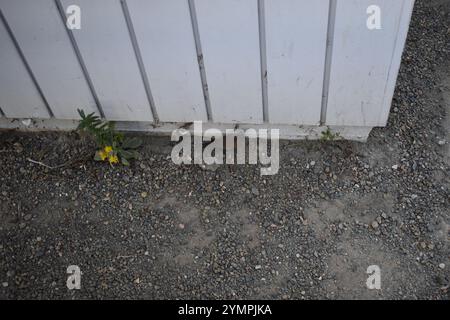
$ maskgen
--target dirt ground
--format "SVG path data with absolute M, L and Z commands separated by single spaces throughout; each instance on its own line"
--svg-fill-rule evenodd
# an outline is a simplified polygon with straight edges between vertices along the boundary
M 448 299 L 450 280 L 450 178 L 450 1 L 417 1 L 388 125 L 374 129 L 367 143 L 306 141 L 281 143 L 280 172 L 273 176 L 260 176 L 259 166 L 229 165 L 203 168 L 192 165 L 175 166 L 171 160 L 169 139 L 146 136 L 141 160 L 133 162 L 130 167 L 112 167 L 92 160 L 92 145 L 76 133 L 43 133 L 35 134 L 0 131 L 0 299 L 219 299 Z M 82 271 L 81 290 L 67 290 L 68 265 L 78 265 Z M 366 285 L 369 265 L 379 265 L 381 272 L 381 290 L 369 290 Z M 52 170 L 27 159 L 43 162 L 51 166 L 67 164 Z

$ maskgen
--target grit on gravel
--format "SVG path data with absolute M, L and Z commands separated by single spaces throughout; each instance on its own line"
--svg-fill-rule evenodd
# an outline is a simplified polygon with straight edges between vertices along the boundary
M 84 159 L 83 155 L 92 151 L 92 145 L 75 133 L 36 133 L 1 132 L 0 138 L 0 298 L 80 299 L 93 298 L 208 299 L 223 298 L 304 299 L 325 298 L 348 299 L 448 299 L 450 278 L 449 239 L 450 213 L 449 206 L 450 132 L 450 1 L 417 1 L 399 77 L 388 127 L 374 129 L 367 143 L 306 141 L 282 143 L 280 171 L 277 175 L 261 177 L 258 166 L 229 165 L 212 168 L 174 165 L 170 159 L 171 146 L 167 138 L 144 136 L 143 158 L 128 167 L 114 167 Z M 66 286 L 68 265 L 78 265 L 82 270 L 81 290 L 68 290 Z M 366 286 L 368 265 L 378 265 L 381 269 L 381 290 L 368 290 Z M 65 163 L 64 167 L 51 169 L 29 162 L 27 157 L 54 166 Z

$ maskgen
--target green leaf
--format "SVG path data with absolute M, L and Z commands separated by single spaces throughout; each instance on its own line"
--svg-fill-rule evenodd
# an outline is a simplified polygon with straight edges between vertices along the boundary
M 117 132 L 115 134 L 115 139 L 119 142 L 123 142 L 124 138 L 124 137 L 123 133 Z
M 121 161 L 123 165 L 128 166 L 130 165 L 129 161 L 124 157 L 121 157 Z
M 121 157 L 127 159 L 131 159 L 133 158 L 133 154 L 129 151 L 121 149 L 119 152 Z
M 133 159 L 139 159 L 141 157 L 140 153 L 135 150 L 131 150 L 133 151 L 129 151 L 133 154 Z
M 122 147 L 125 149 L 135 149 L 141 146 L 142 142 L 142 140 L 136 137 L 132 138 L 128 138 L 123 141 Z
M 125 150 L 121 149 L 119 152 L 121 156 L 129 160 L 132 159 L 137 159 L 141 156 L 140 155 L 137 151 L 133 150 Z
M 85 114 L 83 110 L 81 109 L 77 109 L 78 113 L 82 119 L 85 118 Z
M 95 155 L 94 156 L 94 160 L 97 161 L 102 161 L 102 159 L 100 155 L 100 151 L 96 151 Z

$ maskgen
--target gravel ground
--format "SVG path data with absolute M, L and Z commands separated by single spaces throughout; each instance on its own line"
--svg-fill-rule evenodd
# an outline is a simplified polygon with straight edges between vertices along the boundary
M 450 279 L 449 239 L 450 107 L 450 1 L 417 1 L 388 127 L 375 129 L 366 144 L 350 142 L 283 142 L 280 152 L 281 164 L 278 175 L 261 177 L 257 166 L 223 166 L 205 169 L 198 166 L 175 166 L 168 157 L 171 148 L 166 139 L 145 136 L 144 157 L 127 168 L 117 168 L 83 159 L 91 145 L 75 133 L 52 133 L 30 134 L 11 132 L 0 132 L 0 299 L 37 298 L 41 299 L 132 298 L 169 299 L 221 298 L 306 299 L 326 298 L 347 299 L 448 299 Z M 78 265 L 82 270 L 81 290 L 68 290 L 66 286 L 68 265 Z M 381 267 L 381 290 L 366 289 L 367 267 L 375 264 Z M 52 170 L 29 162 L 28 157 L 54 166 L 75 158 L 81 161 Z

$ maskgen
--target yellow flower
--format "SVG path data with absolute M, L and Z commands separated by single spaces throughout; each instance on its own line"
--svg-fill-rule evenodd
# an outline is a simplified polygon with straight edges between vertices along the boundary
M 116 155 L 110 155 L 109 158 L 109 163 L 111 164 L 118 163 L 119 161 L 118 156 Z
M 104 151 L 106 154 L 110 154 L 113 150 L 114 149 L 110 146 L 106 146 L 104 149 Z
M 98 154 L 100 157 L 103 162 L 107 157 L 108 156 L 107 153 L 102 150 L 101 149 L 98 153 Z

